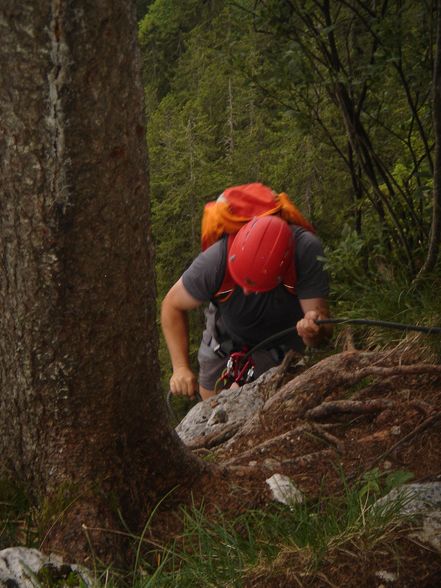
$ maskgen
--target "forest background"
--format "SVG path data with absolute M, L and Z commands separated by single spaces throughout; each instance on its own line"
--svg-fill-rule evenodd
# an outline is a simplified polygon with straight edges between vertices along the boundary
M 436 2 L 341 0 L 316 2 L 308 0 L 157 0 L 139 4 L 139 35 L 144 62 L 153 221 L 155 239 L 158 300 L 162 297 L 200 250 L 200 216 L 205 203 L 216 198 L 227 186 L 259 181 L 288 194 L 314 224 L 325 246 L 327 268 L 331 276 L 333 316 L 378 318 L 431 325 L 441 322 L 441 303 L 438 295 L 440 275 L 438 262 L 440 198 L 434 182 L 437 98 L 435 92 Z M 376 329 L 356 333 L 365 348 L 402 336 Z M 192 358 L 194 362 L 203 318 L 199 314 L 191 324 Z M 164 387 L 169 374 L 166 349 L 162 344 L 160 361 L 165 371 Z

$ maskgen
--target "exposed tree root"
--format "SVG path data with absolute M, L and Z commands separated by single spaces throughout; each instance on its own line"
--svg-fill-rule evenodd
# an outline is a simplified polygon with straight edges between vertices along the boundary
M 289 366 L 289 360 L 265 383 L 260 398 L 266 399 L 262 408 L 245 422 L 228 424 L 214 433 L 196 438 L 189 444 L 193 449 L 214 448 L 220 468 L 228 478 L 242 479 L 246 485 L 250 479 L 270 476 L 275 473 L 285 473 L 296 476 L 299 482 L 332 470 L 331 463 L 341 463 L 349 480 L 370 469 L 383 461 L 401 445 L 406 443 L 423 431 L 439 422 L 441 413 L 432 414 L 436 408 L 416 396 L 415 384 L 417 376 L 441 376 L 441 366 L 421 363 L 411 364 L 411 358 L 390 352 L 346 352 L 326 358 L 298 375 L 280 388 Z M 426 419 L 396 443 L 393 437 L 401 430 L 393 431 L 391 423 L 398 424 L 395 417 L 399 412 L 418 418 L 419 413 Z M 352 387 L 361 384 L 365 378 L 371 379 L 348 400 L 338 395 L 350 392 Z M 344 422 L 332 423 L 334 417 L 345 417 Z M 410 391 L 403 397 L 403 383 Z M 388 450 L 384 451 L 391 442 L 395 443 Z
M 296 438 L 302 435 L 308 434 L 321 440 L 335 448 L 341 454 L 344 450 L 344 443 L 339 439 L 325 430 L 322 426 L 315 423 L 306 422 L 282 434 L 271 438 L 237 455 L 233 458 L 223 461 L 223 465 L 228 466 L 247 460 L 251 460 L 261 456 L 262 453 L 273 447 L 285 442 L 290 443 L 295 443 Z M 296 463 L 299 458 L 295 458 Z M 289 464 L 293 461 L 289 459 Z
M 275 499 L 265 481 L 275 473 L 287 476 L 304 497 L 313 500 L 336 493 L 340 497 L 357 480 L 356 485 L 377 492 L 395 478 L 397 471 L 402 469 L 413 474 L 415 481 L 419 482 L 430 472 L 430 479 L 437 475 L 441 446 L 437 433 L 441 420 L 441 408 L 437 394 L 441 387 L 441 366 L 417 363 L 411 364 L 411 358 L 392 353 L 372 352 L 351 352 L 329 357 L 307 369 L 279 388 L 285 373 L 270 373 L 261 390 L 253 390 L 251 407 L 263 407 L 250 417 L 246 411 L 240 423 L 218 432 L 194 441 L 209 447 L 217 447 L 210 455 L 218 465 L 217 483 L 208 485 L 210 499 L 215 493 L 228 505 L 239 502 L 241 508 L 260 508 Z M 238 414 L 233 411 L 238 398 L 233 395 L 230 402 L 232 416 Z M 208 420 L 211 413 L 201 413 Z M 224 407 L 224 396 L 218 402 Z M 243 398 L 250 392 L 245 388 Z M 223 427 L 216 423 L 213 428 Z
M 298 361 L 302 359 L 302 356 L 293 350 L 289 350 L 286 354 L 282 362 L 274 376 L 271 382 L 271 385 L 268 386 L 265 393 L 265 398 L 266 400 L 273 394 L 277 392 L 281 385 L 290 367 L 294 360 Z M 302 368 L 303 366 L 297 366 Z
M 193 450 L 205 448 L 207 449 L 212 448 L 223 443 L 235 435 L 235 434 L 240 428 L 240 423 L 234 423 L 232 424 L 226 424 L 220 431 L 216 431 L 209 435 L 200 436 L 187 443 L 188 447 Z
M 316 407 L 307 411 L 305 416 L 309 419 L 319 419 L 326 418 L 330 416 L 350 413 L 357 414 L 369 414 L 382 411 L 388 408 L 392 408 L 398 404 L 394 401 L 382 399 L 371 399 L 373 400 L 362 401 L 344 400 L 323 402 L 323 403 Z
M 222 462 L 227 466 L 246 459 L 251 459 L 263 449 L 268 449 L 274 445 L 277 445 L 282 442 L 291 442 L 297 436 L 305 432 L 306 430 L 311 428 L 307 424 L 303 424 L 282 434 L 271 438 L 239 454 L 233 458 Z
M 430 375 L 441 376 L 441 366 L 429 364 L 403 364 L 406 358 L 397 353 L 389 352 L 345 352 L 327 358 L 308 369 L 283 386 L 281 389 L 270 395 L 260 412 L 247 421 L 227 443 L 225 447 L 230 447 L 236 443 L 240 443 L 244 437 L 251 436 L 268 422 L 274 421 L 281 422 L 292 422 L 297 419 L 316 418 L 311 416 L 311 411 L 321 404 L 330 394 L 339 389 L 348 389 L 368 377 L 387 379 L 394 377 L 426 374 Z M 372 401 L 367 401 L 363 404 L 352 404 L 353 410 L 345 412 L 365 413 L 377 412 L 394 406 L 393 401 L 380 399 Z M 351 401 L 346 401 L 348 409 Z
M 434 406 L 422 400 L 418 400 L 414 399 L 409 402 L 410 407 L 411 406 L 426 417 L 430 415 L 434 410 Z
M 334 447 L 339 453 L 343 453 L 344 449 L 344 442 L 334 435 L 330 433 L 322 426 L 318 424 L 314 423 L 308 423 L 313 432 L 317 434 L 320 438 L 328 444 Z
M 328 449 L 324 449 L 299 456 L 291 459 L 284 460 L 280 462 L 282 466 L 289 467 L 304 467 L 318 460 L 322 461 L 324 459 L 331 459 L 335 460 L 336 456 L 336 451 L 333 449 L 326 448 Z
M 316 461 L 322 462 L 325 459 L 332 460 L 336 460 L 336 450 L 327 448 L 288 459 L 275 459 L 264 461 L 260 461 L 256 464 L 250 465 L 235 465 L 232 459 L 230 463 L 225 462 L 221 465 L 225 466 L 226 471 L 245 476 L 259 471 L 266 475 L 290 468 L 303 468 Z

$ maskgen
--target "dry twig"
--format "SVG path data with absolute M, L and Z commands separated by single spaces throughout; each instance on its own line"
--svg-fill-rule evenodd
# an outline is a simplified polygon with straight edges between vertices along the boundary
M 368 469 L 370 469 L 394 452 L 397 448 L 410 440 L 420 433 L 424 431 L 437 423 L 441 418 L 441 411 L 440 411 L 426 419 L 411 431 L 394 444 L 393 446 L 372 461 Z
M 382 411 L 386 409 L 395 407 L 397 403 L 393 401 L 381 399 L 374 399 L 364 401 L 344 400 L 323 402 L 323 403 L 316 407 L 307 411 L 304 417 L 311 419 L 317 419 L 324 418 L 335 415 L 348 414 L 370 414 L 376 412 Z

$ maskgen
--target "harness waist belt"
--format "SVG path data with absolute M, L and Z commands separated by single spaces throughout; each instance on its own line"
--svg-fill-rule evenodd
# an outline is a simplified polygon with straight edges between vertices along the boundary
M 220 342 L 216 340 L 216 338 L 212 336 L 209 345 L 216 355 L 222 358 L 228 357 L 232 352 L 241 350 L 245 346 L 238 343 L 236 343 L 231 339 L 226 339 Z M 275 361 L 279 363 L 283 360 L 285 354 L 291 347 L 283 344 L 281 345 L 272 347 L 264 350 L 270 353 Z M 247 347 L 252 349 L 251 345 Z

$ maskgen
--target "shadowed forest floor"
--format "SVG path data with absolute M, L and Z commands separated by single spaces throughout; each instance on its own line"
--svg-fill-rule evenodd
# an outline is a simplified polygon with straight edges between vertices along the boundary
M 291 374 L 289 366 L 268 385 L 264 407 L 229 439 L 208 448 L 200 447 L 194 451 L 214 466 L 200 486 L 197 498 L 202 496 L 206 515 L 219 510 L 234 516 L 249 509 L 270 508 L 274 502 L 265 480 L 275 472 L 287 475 L 308 500 L 344 494 L 345 486 L 374 477 L 377 481 L 394 472 L 407 472 L 414 482 L 441 481 L 441 366 L 422 362 L 407 352 L 348 352 L 329 357 L 313 366 Z M 374 549 L 356 545 L 352 539 L 335 548 L 330 547 L 314 572 L 305 566 L 305 550 L 293 550 L 276 559 L 272 565 L 248 571 L 241 581 L 243 586 L 275 587 L 304 586 L 366 586 L 433 587 L 441 585 L 441 556 L 429 547 L 396 528 L 392 535 L 379 540 Z M 159 533 L 176 528 L 171 517 L 161 515 L 157 521 Z M 394 571 L 395 581 L 382 581 L 376 573 L 380 570 Z

